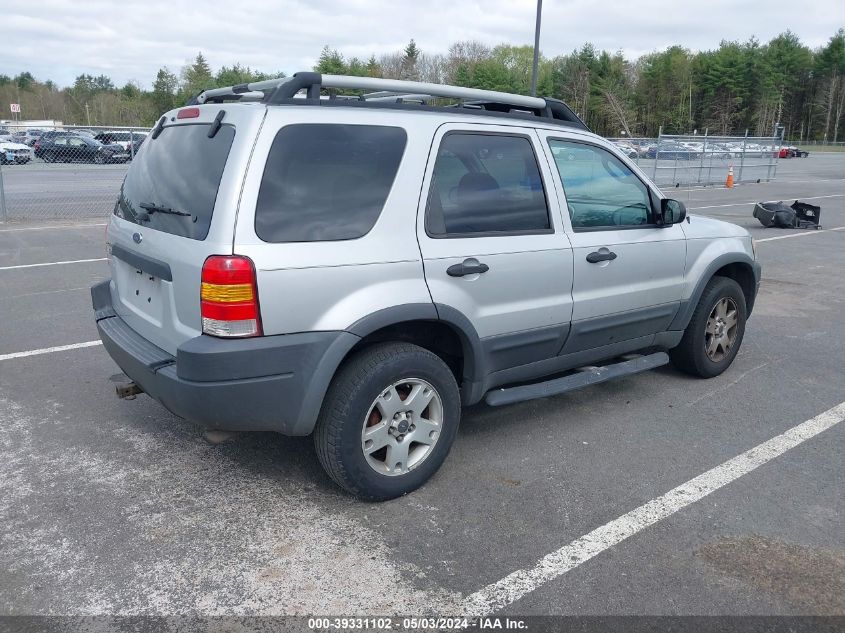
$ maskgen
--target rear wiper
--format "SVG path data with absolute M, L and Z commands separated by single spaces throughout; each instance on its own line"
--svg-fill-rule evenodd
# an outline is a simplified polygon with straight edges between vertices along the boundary
M 150 214 L 155 213 L 171 214 L 181 216 L 191 216 L 191 214 L 187 212 L 176 210 L 151 203 L 142 202 L 138 205 Z

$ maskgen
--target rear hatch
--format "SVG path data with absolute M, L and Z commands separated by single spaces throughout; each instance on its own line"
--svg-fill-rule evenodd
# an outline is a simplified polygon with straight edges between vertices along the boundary
M 202 266 L 208 255 L 232 255 L 234 226 L 241 187 L 255 139 L 266 111 L 265 106 L 226 104 L 184 108 L 180 119 L 176 110 L 167 114 L 165 124 L 155 139 L 152 133 L 142 145 L 125 178 L 107 232 L 110 256 L 112 301 L 116 312 L 130 327 L 157 346 L 174 355 L 179 345 L 201 334 L 200 295 Z M 213 120 L 224 110 L 219 130 Z

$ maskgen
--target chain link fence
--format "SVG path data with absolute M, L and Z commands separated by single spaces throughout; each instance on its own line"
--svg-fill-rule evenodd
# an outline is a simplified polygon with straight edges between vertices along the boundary
M 149 128 L 102 126 L 77 126 L 59 125 L 34 127 L 7 123 L 0 126 L 0 221 L 35 220 L 60 220 L 104 218 L 112 211 L 121 185 L 129 165 L 149 133 Z
M 147 128 L 79 126 L 58 125 L 34 127 L 6 124 L 0 126 L 0 221 L 104 218 L 111 212 L 129 164 L 149 133 Z M 766 137 L 693 135 L 661 135 L 657 138 L 622 138 L 610 139 L 661 187 L 724 185 L 731 167 L 735 182 L 767 182 L 776 179 L 778 160 L 783 141 L 782 133 Z
M 778 161 L 783 143 L 782 128 L 777 134 L 763 137 L 742 136 L 682 135 L 670 135 L 662 134 L 657 138 L 616 138 L 610 139 L 660 186 L 668 187 L 724 185 L 729 173 L 733 172 L 734 183 L 751 182 L 769 182 L 776 178 Z

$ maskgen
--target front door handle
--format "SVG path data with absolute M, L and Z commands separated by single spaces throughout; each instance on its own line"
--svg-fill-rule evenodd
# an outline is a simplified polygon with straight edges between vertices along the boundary
M 474 259 L 467 259 L 461 263 L 453 265 L 447 268 L 447 275 L 454 277 L 460 277 L 473 274 L 478 274 L 487 272 L 489 270 L 489 266 Z
M 590 253 L 586 257 L 586 261 L 590 263 L 598 263 L 604 261 L 611 261 L 617 258 L 617 254 L 611 251 L 603 253 L 598 251 Z

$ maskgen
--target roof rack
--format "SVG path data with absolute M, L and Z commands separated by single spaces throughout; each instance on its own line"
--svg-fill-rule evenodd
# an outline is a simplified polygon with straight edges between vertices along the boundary
M 286 104 L 295 99 L 301 102 L 300 92 L 304 91 L 305 100 L 314 103 L 320 103 L 322 89 L 370 91 L 360 96 L 338 96 L 330 100 L 342 99 L 376 104 L 405 103 L 425 104 L 437 98 L 453 99 L 460 103 L 448 107 L 504 114 L 518 114 L 542 117 L 583 129 L 588 129 L 576 114 L 563 102 L 555 99 L 536 97 L 486 90 L 431 83 L 366 77 L 323 74 L 315 72 L 299 72 L 290 77 L 274 79 L 207 90 L 191 100 L 190 104 L 233 101 L 261 101 L 268 104 Z

